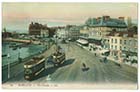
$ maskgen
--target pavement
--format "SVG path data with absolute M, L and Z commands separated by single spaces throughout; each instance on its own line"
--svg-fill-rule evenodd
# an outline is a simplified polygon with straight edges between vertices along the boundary
M 63 49 L 64 47 L 66 54 L 66 61 L 60 67 L 56 67 L 48 66 L 46 64 L 46 69 L 37 79 L 32 81 L 28 81 L 24 79 L 23 64 L 19 65 L 16 69 L 13 70 L 14 73 L 16 70 L 17 74 L 13 77 L 11 78 L 6 82 L 2 84 L 5 85 L 3 84 L 13 83 L 56 83 L 60 84 L 67 83 L 80 83 L 99 84 L 126 84 L 124 85 L 130 84 L 134 84 L 135 86 L 133 87 L 137 88 L 137 84 L 138 80 L 137 77 L 138 72 L 137 68 L 133 67 L 123 64 L 119 65 L 109 60 L 106 62 L 100 62 L 101 57 L 97 56 L 96 56 L 92 53 L 82 48 L 74 43 L 69 43 L 71 44 L 60 44 Z M 54 51 L 54 47 L 51 47 L 48 51 L 43 54 L 47 57 Z M 87 64 L 86 65 L 86 68 L 83 68 L 83 63 Z
M 138 64 L 137 63 L 133 63 L 133 64 L 130 62 L 121 62 L 118 60 L 117 60 L 112 56 L 108 56 L 107 58 L 112 61 L 116 62 L 117 63 L 122 63 L 128 65 L 132 67 L 138 68 Z M 90 51 L 89 51 L 89 47 L 83 47 L 83 48 L 90 52 L 94 54 L 96 53 L 96 55 L 100 56 L 101 58 L 102 56 L 99 52 L 99 50 L 93 51 L 94 50 Z M 106 49 L 105 48 L 105 50 L 106 50 Z

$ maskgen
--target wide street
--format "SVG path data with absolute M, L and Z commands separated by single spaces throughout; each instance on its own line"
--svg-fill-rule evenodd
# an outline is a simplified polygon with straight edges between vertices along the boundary
M 56 67 L 48 66 L 46 63 L 46 69 L 36 80 L 32 81 L 28 81 L 24 79 L 23 64 L 16 68 L 20 68 L 18 69 L 13 69 L 19 72 L 13 77 L 12 77 L 6 82 L 3 84 L 8 83 L 16 83 L 20 82 L 27 83 L 42 83 L 46 82 L 55 83 L 95 83 L 93 84 L 108 83 L 125 84 L 137 84 L 137 69 L 133 67 L 126 65 L 122 64 L 121 67 L 112 61 L 108 61 L 107 63 L 101 62 L 100 63 L 100 58 L 99 56 L 95 56 L 90 52 L 78 46 L 74 43 L 69 43 L 71 44 L 61 44 L 61 47 L 65 49 L 66 55 L 66 60 L 63 65 L 59 66 L 61 67 Z M 49 56 L 53 51 L 54 53 L 54 47 L 53 47 L 45 53 L 44 54 L 44 55 Z M 85 63 L 87 67 L 87 69 L 86 70 L 82 70 L 83 66 L 82 67 L 82 63 Z

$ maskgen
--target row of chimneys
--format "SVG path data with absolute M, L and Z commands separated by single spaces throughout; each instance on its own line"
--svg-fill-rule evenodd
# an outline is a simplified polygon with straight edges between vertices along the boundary
M 110 16 L 103 16 L 104 21 L 105 20 L 109 20 L 110 18 Z M 118 19 L 124 21 L 124 17 L 118 17 Z M 102 17 L 97 17 L 97 20 L 100 20 L 101 18 Z
M 46 26 L 47 28 L 47 24 L 43 25 L 37 22 L 31 22 L 30 26 L 31 25 L 39 25 Z

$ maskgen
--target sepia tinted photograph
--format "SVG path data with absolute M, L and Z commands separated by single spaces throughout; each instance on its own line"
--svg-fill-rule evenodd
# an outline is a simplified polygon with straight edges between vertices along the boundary
M 1 42 L 2 54 L 1 56 L 2 60 L 1 66 L 2 78 L 2 89 L 27 89 L 31 88 L 48 89 L 129 89 L 134 90 L 138 89 L 138 3 L 134 3 L 105 2 L 107 3 L 99 2 L 101 3 L 93 2 L 80 2 L 76 3 L 72 2 L 57 2 L 53 3 L 49 2 L 2 2 L 2 17 L 1 34 L 2 44 Z

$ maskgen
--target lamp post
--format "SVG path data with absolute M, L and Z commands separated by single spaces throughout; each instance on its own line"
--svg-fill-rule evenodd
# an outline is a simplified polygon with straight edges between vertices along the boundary
M 8 58 L 8 80 L 10 77 L 10 60 L 9 62 L 10 58 L 9 60 L 10 56 L 8 52 L 7 56 Z
M 20 50 L 18 50 L 18 60 L 20 60 Z

